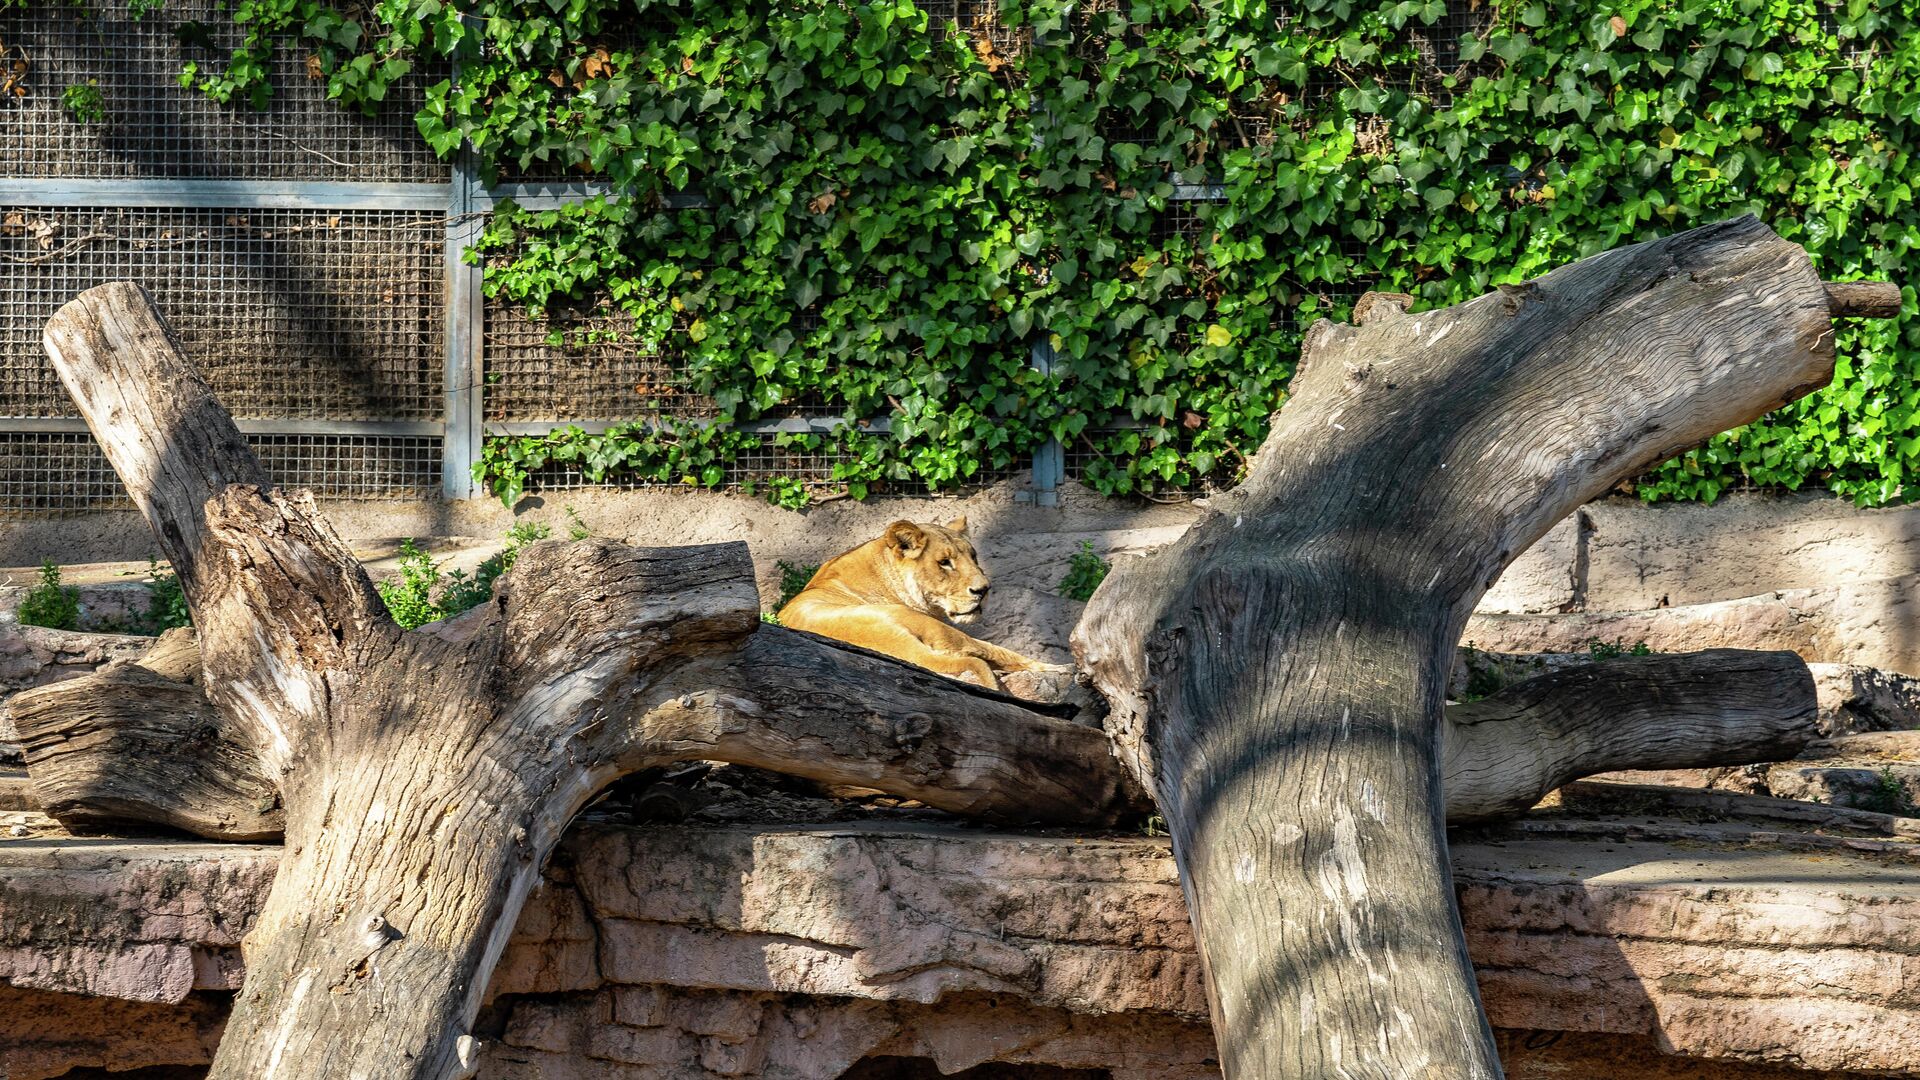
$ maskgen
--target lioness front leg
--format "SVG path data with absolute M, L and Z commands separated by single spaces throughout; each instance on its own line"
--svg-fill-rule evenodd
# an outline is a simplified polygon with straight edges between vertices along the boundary
M 1027 657 L 1015 651 L 963 634 L 967 641 L 969 653 L 984 660 L 995 668 L 1004 671 L 1062 672 L 1072 670 L 1071 665 L 1056 664 Z

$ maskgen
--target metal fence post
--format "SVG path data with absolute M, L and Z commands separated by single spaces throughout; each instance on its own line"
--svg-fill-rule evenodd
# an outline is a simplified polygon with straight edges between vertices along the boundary
M 445 254 L 446 292 L 446 351 L 443 380 L 445 388 L 442 491 L 445 498 L 456 500 L 474 497 L 478 491 L 472 470 L 481 457 L 484 413 L 483 382 L 484 302 L 481 266 L 467 264 L 463 253 L 481 236 L 483 215 L 477 174 L 470 153 L 463 151 L 455 161 L 449 198 Z
M 1035 449 L 1032 459 L 1031 484 L 1033 501 L 1036 505 L 1053 507 L 1059 505 L 1060 494 L 1059 487 L 1064 481 L 1064 447 L 1058 439 L 1051 438 Z M 1056 356 L 1049 336 L 1044 335 L 1035 339 L 1032 348 L 1030 366 L 1043 375 L 1050 375 Z

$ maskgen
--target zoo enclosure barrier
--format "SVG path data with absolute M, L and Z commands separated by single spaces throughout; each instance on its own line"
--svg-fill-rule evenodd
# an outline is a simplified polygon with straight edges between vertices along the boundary
M 500 199 L 538 210 L 605 192 L 595 184 L 563 180 L 483 186 L 469 165 L 438 162 L 410 119 L 437 71 L 411 75 L 379 118 L 367 119 L 335 105 L 290 49 L 278 49 L 270 107 L 220 106 L 180 80 L 183 65 L 226 54 L 239 34 L 216 0 L 178 0 L 136 19 L 123 10 L 26 4 L 0 13 L 0 264 L 0 514 L 43 514 L 127 505 L 123 490 L 54 376 L 39 340 L 47 318 L 79 292 L 108 280 L 133 279 L 148 288 L 275 478 L 333 498 L 475 497 L 473 470 L 485 436 L 538 434 L 568 425 L 593 431 L 633 419 L 635 387 L 673 386 L 673 361 L 617 340 L 563 348 L 547 344 L 546 329 L 509 303 L 484 298 L 482 269 L 461 258 Z M 774 432 L 821 430 L 847 421 L 796 409 L 793 416 L 738 425 L 765 435 L 768 446 L 740 461 L 737 479 L 780 472 L 827 480 L 822 462 L 805 462 L 772 446 Z M 1048 506 L 1085 461 L 1053 441 L 1034 453 L 1025 497 Z M 1045 329 L 1036 327 L 1031 363 L 1044 372 L 1055 362 Z M 1184 205 L 1220 197 L 1216 188 L 1183 184 L 1173 198 Z M 697 402 L 668 390 L 665 415 L 697 416 Z M 959 18 L 974 0 L 929 5 L 934 19 Z M 1168 228 L 1198 227 L 1189 209 L 1166 214 Z

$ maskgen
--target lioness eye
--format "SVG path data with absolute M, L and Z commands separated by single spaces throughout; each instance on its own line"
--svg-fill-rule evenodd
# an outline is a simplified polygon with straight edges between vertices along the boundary
M 944 569 L 951 570 L 953 566 L 951 559 L 941 559 L 938 565 Z

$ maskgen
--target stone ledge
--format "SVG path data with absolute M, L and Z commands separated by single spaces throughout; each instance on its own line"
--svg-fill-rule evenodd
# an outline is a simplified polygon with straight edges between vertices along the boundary
M 958 1062 L 981 1050 L 967 1026 L 1033 1027 L 1028 1045 L 1079 1046 L 1077 1061 L 1148 1026 L 1187 1032 L 1163 1047 L 1171 1056 L 1113 1076 L 1202 1076 L 1211 1065 L 1199 968 L 1175 871 L 1164 840 L 1003 834 L 952 826 L 871 824 L 763 828 L 679 826 L 657 832 L 589 822 L 567 840 L 517 928 L 493 985 L 499 1076 L 814 1076 L 822 1043 L 792 1025 L 800 1002 L 858 1057 L 945 1039 L 937 1060 Z M 1726 841 L 1636 839 L 1627 825 L 1559 822 L 1549 835 L 1514 830 L 1461 836 L 1454 847 L 1456 885 L 1489 1016 L 1498 1027 L 1646 1036 L 1666 1052 L 1806 1069 L 1905 1072 L 1920 1068 L 1920 864 L 1910 852 L 1852 852 L 1837 840 L 1804 852 Z M 205 993 L 239 985 L 238 944 L 272 878 L 275 847 L 61 838 L 0 842 L 0 980 L 17 988 L 203 1009 Z M 0 1022 L 0 1071 L 26 1077 L 35 1039 Z M 780 1022 L 701 1033 L 706 1010 L 761 1012 L 778 997 Z

